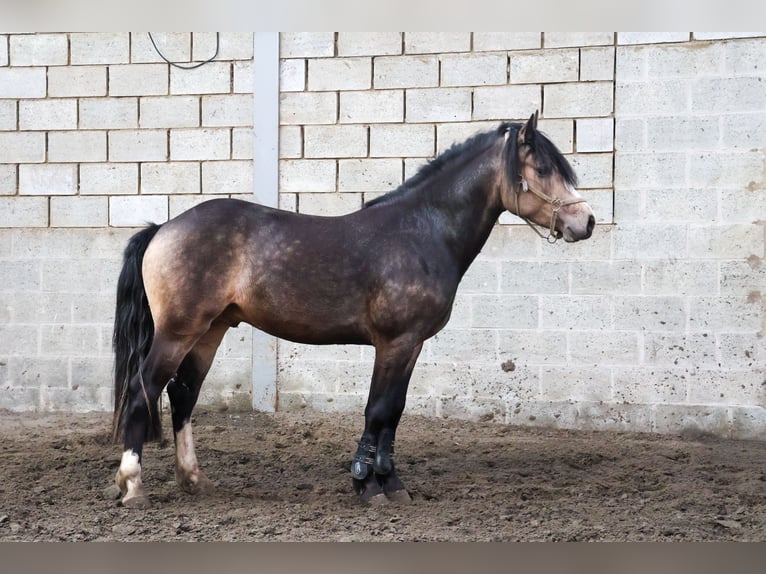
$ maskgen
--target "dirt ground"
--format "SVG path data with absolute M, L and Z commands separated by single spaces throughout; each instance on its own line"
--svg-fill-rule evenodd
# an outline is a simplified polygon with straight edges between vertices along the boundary
M 19 414 L 0 411 L 0 541 L 173 541 L 595 541 L 766 540 L 766 443 L 722 440 L 706 436 L 674 437 L 624 433 L 572 432 L 404 416 L 396 439 L 399 474 L 412 494 L 413 504 L 376 507 L 359 504 L 352 490 L 348 467 L 363 423 L 362 415 L 330 415 L 308 412 L 267 414 L 200 411 L 194 417 L 199 462 L 218 488 L 214 494 L 195 498 L 175 486 L 171 429 L 166 421 L 166 443 L 146 446 L 143 479 L 153 506 L 147 510 L 122 508 L 106 493 L 119 463 L 121 448 L 109 442 L 110 414 Z

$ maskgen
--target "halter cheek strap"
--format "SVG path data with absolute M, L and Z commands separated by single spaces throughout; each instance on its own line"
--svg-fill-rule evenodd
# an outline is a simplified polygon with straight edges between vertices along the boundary
M 559 210 L 565 206 L 585 202 L 585 198 L 578 198 L 567 200 L 562 200 L 558 198 L 553 198 L 542 192 L 531 187 L 526 179 L 522 178 L 519 187 L 515 190 L 516 215 L 525 221 L 541 238 L 545 238 L 551 244 L 555 243 L 558 239 L 555 228 Z M 552 206 L 552 212 L 550 224 L 547 236 L 543 235 L 527 217 L 521 215 L 519 204 L 519 195 L 524 192 L 530 192 Z

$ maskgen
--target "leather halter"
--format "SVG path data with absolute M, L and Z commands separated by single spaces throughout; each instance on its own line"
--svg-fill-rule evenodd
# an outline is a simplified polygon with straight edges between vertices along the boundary
M 585 202 L 585 198 L 578 198 L 566 200 L 551 197 L 543 192 L 535 189 L 530 186 L 525 178 L 521 177 L 519 185 L 514 190 L 516 209 L 516 215 L 531 227 L 539 237 L 546 239 L 549 243 L 553 244 L 560 238 L 556 234 L 555 226 L 559 210 L 565 206 Z M 525 192 L 530 192 L 552 206 L 552 211 L 550 224 L 547 237 L 537 229 L 536 224 L 520 213 L 519 198 L 520 194 Z M 510 135 L 510 130 L 507 130 L 504 136 L 506 143 Z
M 531 187 L 528 183 L 526 179 L 522 178 L 519 186 L 515 191 L 516 215 L 522 219 L 542 238 L 546 239 L 549 243 L 553 244 L 560 238 L 556 233 L 555 226 L 559 210 L 565 206 L 585 202 L 585 198 L 576 198 L 568 200 L 564 200 L 557 198 L 553 198 L 542 192 Z M 520 213 L 519 202 L 519 195 L 524 192 L 530 192 L 551 205 L 552 211 L 550 224 L 547 236 L 543 235 L 537 228 L 534 223 Z

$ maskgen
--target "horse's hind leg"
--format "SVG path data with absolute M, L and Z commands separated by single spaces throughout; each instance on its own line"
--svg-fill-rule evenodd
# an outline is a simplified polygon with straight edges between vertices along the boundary
M 375 362 L 368 402 L 365 411 L 365 429 L 351 467 L 352 476 L 355 490 L 362 500 L 377 503 L 387 500 L 398 502 L 410 502 L 410 497 L 397 475 L 393 459 L 395 433 L 405 406 L 407 389 L 411 375 L 422 346 L 421 340 L 415 343 L 406 339 L 396 341 L 377 346 Z
M 161 333 L 156 333 L 151 349 L 138 373 L 131 380 L 128 386 L 126 399 L 127 403 L 124 430 L 124 450 L 120 466 L 115 477 L 116 484 L 123 494 L 122 504 L 128 506 L 144 506 L 148 504 L 143 488 L 141 477 L 141 461 L 144 442 L 161 428 L 157 406 L 157 402 L 162 391 L 177 369 L 182 359 L 186 354 L 193 341 L 188 339 L 174 340 L 163 337 Z
M 229 325 L 221 321 L 213 322 L 210 329 L 195 345 L 183 360 L 167 389 L 170 401 L 176 450 L 176 479 L 180 487 L 190 494 L 204 493 L 213 490 L 213 484 L 200 469 L 195 452 L 191 421 L 191 415 L 198 398 L 202 383 L 209 370 L 218 347 Z

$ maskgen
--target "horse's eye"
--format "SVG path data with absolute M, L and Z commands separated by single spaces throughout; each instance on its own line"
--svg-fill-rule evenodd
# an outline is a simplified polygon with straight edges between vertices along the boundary
M 549 176 L 551 172 L 550 168 L 544 167 L 539 167 L 534 169 L 539 177 L 547 177 Z

